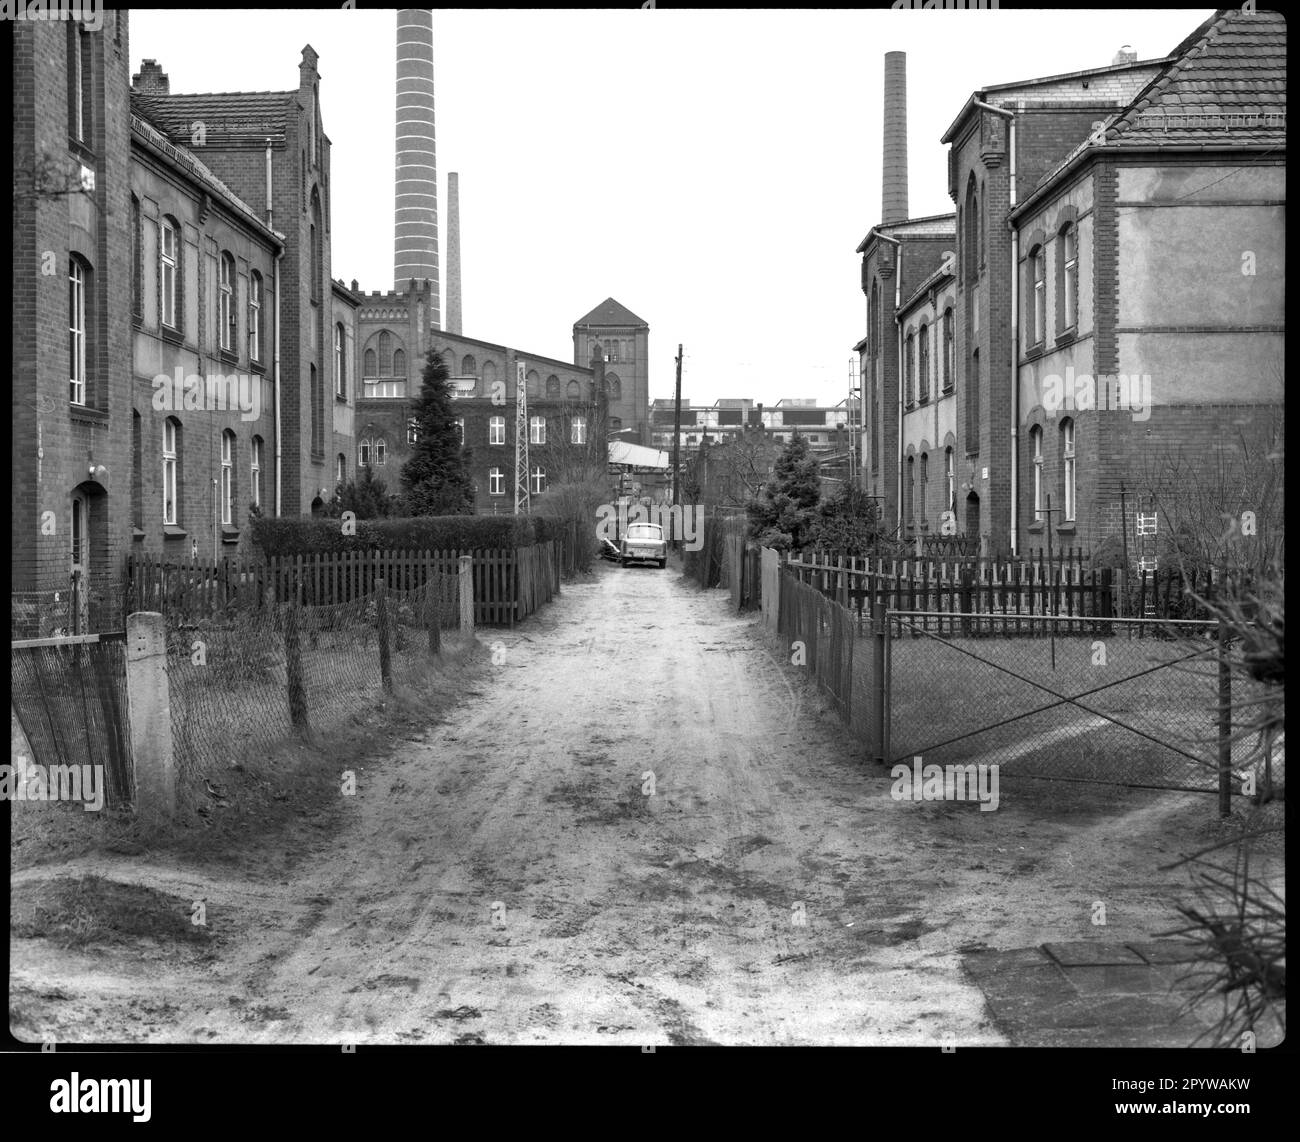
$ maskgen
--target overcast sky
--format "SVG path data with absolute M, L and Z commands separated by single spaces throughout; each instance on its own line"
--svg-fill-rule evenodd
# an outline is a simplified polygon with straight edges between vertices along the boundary
M 445 228 L 446 172 L 460 173 L 464 334 L 563 360 L 572 360 L 572 323 L 611 295 L 650 325 L 650 396 L 671 397 L 676 345 L 684 345 L 683 395 L 696 404 L 746 396 L 770 405 L 785 396 L 835 403 L 847 394 L 851 347 L 865 331 L 856 246 L 880 217 L 883 56 L 893 49 L 907 52 L 910 214 L 950 213 L 942 135 L 972 91 L 983 86 L 1108 65 L 1126 43 L 1144 60 L 1164 56 L 1211 14 L 1210 10 L 880 11 L 434 10 L 434 46 L 440 221 Z M 322 118 L 332 145 L 333 275 L 366 291 L 393 287 L 395 17 L 394 10 L 158 10 L 132 11 L 130 41 L 133 74 L 143 58 L 157 58 L 176 93 L 296 89 L 301 48 L 310 42 L 320 56 Z

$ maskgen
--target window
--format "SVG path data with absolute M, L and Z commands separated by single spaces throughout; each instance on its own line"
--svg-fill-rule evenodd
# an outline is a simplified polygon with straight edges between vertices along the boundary
M 621 380 L 619 376 L 614 373 L 609 373 L 606 379 L 608 400 L 618 401 L 622 399 Z
M 417 418 L 411 417 L 407 423 L 407 441 L 408 445 L 416 445 L 419 439 L 419 422 Z
M 1062 448 L 1063 518 L 1066 523 L 1074 522 L 1076 515 L 1076 466 L 1075 443 L 1075 425 L 1072 419 L 1066 418 L 1061 425 Z
M 336 385 L 336 397 L 346 399 L 346 379 L 345 356 L 344 350 L 346 338 L 344 327 L 341 323 L 336 323 L 334 330 L 334 365 Z
M 926 508 L 927 498 L 928 466 L 928 454 L 922 453 L 920 457 L 919 502 L 919 509 L 918 516 L 920 524 L 924 526 L 927 520 Z
M 915 480 L 915 457 L 909 456 L 906 461 L 905 525 L 910 528 L 914 526 L 916 517 L 915 502 L 916 489 Z
M 606 360 L 609 362 L 618 362 L 619 341 L 615 340 L 605 342 Z
M 69 134 L 79 142 L 87 142 L 91 117 L 91 99 L 93 88 L 91 73 L 91 57 L 89 35 L 86 29 L 78 24 L 70 24 L 68 31 L 68 86 L 69 90 L 68 107 L 68 120 Z
M 1058 317 L 1058 329 L 1071 329 L 1077 326 L 1078 264 L 1077 229 L 1073 224 L 1067 223 L 1060 232 L 1059 256 L 1062 267 L 1062 275 Z
M 530 401 L 540 396 L 540 378 L 538 373 L 534 370 L 528 370 L 525 381 L 527 397 Z
M 363 438 L 359 443 L 358 449 L 359 463 L 360 467 L 369 467 L 371 463 L 372 449 L 372 442 L 367 438 Z
M 965 223 L 963 238 L 964 279 L 968 285 L 973 284 L 978 277 L 979 269 L 979 204 L 974 177 L 972 173 L 968 179 L 963 222 Z
M 540 467 L 533 467 L 530 477 L 530 494 L 541 494 L 545 489 L 545 471 Z
M 310 289 L 311 300 L 319 302 L 321 297 L 323 253 L 322 247 L 323 233 L 321 222 L 321 207 L 318 191 L 313 187 L 311 195 L 311 222 L 309 234 L 310 242 L 310 270 L 311 274 Z
M 1046 294 L 1045 269 L 1045 257 L 1044 248 L 1040 245 L 1034 247 L 1029 256 L 1031 268 L 1032 292 L 1032 322 L 1030 328 L 1030 345 L 1036 345 L 1042 342 L 1045 334 Z
M 504 477 L 503 470 L 499 467 L 492 467 L 489 471 L 489 494 L 495 496 L 504 495 Z
M 377 357 L 374 349 L 366 349 L 364 356 L 364 373 L 367 378 L 377 377 Z
M 164 217 L 162 224 L 160 254 L 161 316 L 162 324 L 174 330 L 180 329 L 178 309 L 178 291 L 180 260 L 178 225 L 172 220 Z
M 263 299 L 263 282 L 260 274 L 254 270 L 250 276 L 249 309 L 249 353 L 250 361 L 258 362 L 262 360 L 262 326 L 261 322 Z
M 144 518 L 143 507 L 142 440 L 142 419 L 139 412 L 133 409 L 132 422 L 132 468 L 131 491 L 131 517 L 133 528 L 142 531 Z
M 375 464 L 382 466 L 386 464 L 386 454 L 387 450 L 386 441 L 384 437 L 378 437 L 374 443 Z
M 578 445 L 586 444 L 586 422 L 585 417 L 579 416 L 575 416 L 571 422 L 571 443 Z
M 953 392 L 954 382 L 953 364 L 954 360 L 954 316 L 952 307 L 947 307 L 943 315 L 943 329 L 942 333 L 943 341 L 943 392 L 948 393 Z
M 930 354 L 929 345 L 929 325 L 922 325 L 918 333 L 919 353 L 919 401 L 926 402 L 929 398 Z
M 462 360 L 461 367 L 461 376 L 477 376 L 477 371 L 475 358 L 471 355 L 465 355 Z
M 546 381 L 546 397 L 549 399 L 560 399 L 560 383 L 558 377 L 554 375 L 549 375 Z
M 577 380 L 570 380 L 567 385 L 566 390 L 566 399 L 571 400 L 578 400 L 580 396 L 580 388 Z
M 341 453 L 336 456 L 336 486 L 345 485 L 347 481 L 346 462 L 346 458 L 345 454 Z
M 69 263 L 69 293 L 68 297 L 70 402 L 79 405 L 86 405 L 87 315 L 87 269 L 75 255 Z
M 905 354 L 904 373 L 905 399 L 907 407 L 915 405 L 916 384 L 915 369 L 915 338 L 913 333 L 909 332 L 905 339 Z
M 231 525 L 233 516 L 235 435 L 228 429 L 222 432 L 220 461 L 221 467 L 220 483 L 221 521 L 224 525 Z
M 392 339 L 388 331 L 380 332 L 378 340 L 378 376 L 391 376 L 392 352 L 391 345 Z
M 323 394 L 316 364 L 310 364 L 309 369 L 309 393 L 311 404 L 311 452 L 318 457 L 323 452 Z
M 955 519 L 956 503 L 955 462 L 953 448 L 950 446 L 945 449 L 945 482 L 946 490 L 945 511 L 952 511 Z
M 489 418 L 489 445 L 504 445 L 506 442 L 505 431 L 505 420 L 504 416 L 494 416 Z
M 1043 502 L 1043 462 L 1042 430 L 1040 426 L 1035 426 L 1030 429 L 1030 437 L 1033 461 L 1033 519 L 1037 522 L 1042 520 Z
M 979 350 L 975 349 L 971 356 L 970 374 L 968 380 L 966 396 L 965 436 L 967 456 L 978 453 L 980 449 L 980 367 Z
M 132 316 L 138 321 L 143 317 L 142 300 L 143 295 L 142 286 L 142 214 L 140 200 L 133 194 L 131 198 L 132 222 Z
M 179 457 L 179 423 L 173 418 L 168 418 L 164 421 L 162 454 L 163 458 L 163 524 L 168 525 L 178 525 Z
M 220 349 L 231 352 L 235 344 L 235 316 L 234 293 L 235 270 L 234 257 L 227 252 L 222 252 L 219 264 L 218 319 L 218 333 Z
M 250 443 L 250 481 L 251 503 L 259 508 L 262 503 L 262 463 L 263 441 L 261 437 L 254 435 Z
M 465 436 L 465 419 L 461 417 L 456 419 L 455 423 L 458 436 L 459 442 L 463 447 Z
M 530 444 L 537 444 L 541 445 L 546 443 L 546 423 L 544 417 L 531 417 L 529 427 L 529 440 Z
M 405 378 L 406 374 L 406 363 L 404 350 L 399 348 L 394 351 L 393 358 L 393 372 L 394 376 Z

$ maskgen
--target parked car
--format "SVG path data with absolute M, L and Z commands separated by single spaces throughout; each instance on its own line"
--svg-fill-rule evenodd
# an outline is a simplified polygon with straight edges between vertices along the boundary
M 666 565 L 667 546 L 661 525 L 645 523 L 631 523 L 620 542 L 621 563 L 624 567 L 633 562 L 655 562 L 662 570 Z

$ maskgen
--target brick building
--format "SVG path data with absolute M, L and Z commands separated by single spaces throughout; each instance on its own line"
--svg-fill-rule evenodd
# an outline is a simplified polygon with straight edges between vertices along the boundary
M 609 432 L 631 443 L 649 444 L 648 324 L 612 297 L 607 299 L 573 324 L 574 364 L 592 361 L 598 349 L 606 362 L 609 408 Z
M 1282 292 L 1281 253 L 1285 133 L 1284 22 L 1272 14 L 1222 11 L 1201 26 L 1166 58 L 1142 61 L 1122 51 L 1109 67 L 984 88 L 972 94 L 944 135 L 955 217 L 886 220 L 860 244 L 868 333 L 857 345 L 866 400 L 862 479 L 904 535 L 938 531 L 948 509 L 957 533 L 980 537 L 982 550 L 1030 552 L 1044 545 L 1046 496 L 1052 494 L 1054 546 L 1096 547 L 1120 531 L 1119 484 L 1134 488 L 1152 451 L 1165 446 L 1204 454 L 1232 426 L 1266 420 L 1281 403 Z M 1082 381 L 1096 374 L 1106 407 L 1078 399 Z M 1241 250 L 1262 252 L 1243 275 Z M 1117 395 L 1132 377 L 1136 395 Z

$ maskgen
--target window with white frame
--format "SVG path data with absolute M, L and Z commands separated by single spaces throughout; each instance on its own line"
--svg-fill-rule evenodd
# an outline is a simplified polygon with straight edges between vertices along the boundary
M 533 468 L 530 477 L 530 494 L 540 494 L 545 491 L 545 474 L 544 469 L 539 466 Z
M 220 458 L 221 472 L 220 476 L 221 520 L 224 525 L 231 525 L 233 517 L 235 434 L 228 429 L 222 432 Z
M 489 471 L 489 494 L 495 496 L 504 495 L 504 476 L 503 469 L 499 467 L 492 467 Z
M 336 387 L 336 398 L 346 398 L 346 361 L 344 348 L 346 340 L 344 326 L 340 323 L 336 323 L 334 330 L 334 360 Z
M 179 253 L 179 235 L 177 225 L 169 218 L 162 220 L 160 254 L 161 302 L 161 320 L 163 325 L 175 330 L 181 326 L 178 311 Z
M 254 505 L 260 507 L 262 502 L 261 481 L 263 441 L 261 437 L 254 435 L 250 443 L 250 479 L 251 501 Z
M 358 450 L 359 466 L 368 468 L 371 464 L 372 454 L 372 441 L 368 438 L 364 438 L 359 441 Z
M 219 264 L 218 317 L 218 334 L 220 348 L 226 351 L 232 351 L 235 344 L 235 306 L 234 299 L 235 265 L 233 256 L 226 252 L 221 253 Z
M 385 465 L 386 461 L 387 449 L 385 437 L 378 437 L 374 443 L 374 452 L 376 465 Z
M 1032 292 L 1032 311 L 1031 344 L 1037 345 L 1044 340 L 1046 324 L 1046 271 L 1044 246 L 1035 247 L 1030 253 Z
M 1061 424 L 1062 442 L 1063 518 L 1065 522 L 1074 522 L 1076 514 L 1076 453 L 1075 422 L 1067 417 Z
M 163 524 L 168 525 L 178 524 L 179 458 L 179 439 L 178 422 L 172 418 L 167 418 L 163 425 L 163 444 L 162 448 L 163 470 Z
M 1032 449 L 1033 469 L 1033 519 L 1037 522 L 1042 521 L 1043 499 L 1043 465 L 1044 465 L 1042 428 L 1034 425 L 1030 430 L 1030 437 Z
M 261 322 L 263 298 L 263 283 L 261 275 L 255 271 L 250 274 L 249 308 L 249 356 L 251 361 L 262 361 L 262 327 Z
M 955 513 L 956 495 L 955 466 L 954 449 L 950 446 L 945 449 L 945 484 L 946 490 L 945 511 L 951 511 Z
M 489 418 L 489 445 L 503 445 L 506 443 L 505 420 L 505 416 L 494 416 Z
M 545 417 L 535 416 L 530 418 L 529 427 L 529 443 L 541 445 L 546 443 L 546 424 Z
M 70 403 L 80 405 L 86 405 L 87 289 L 87 274 L 85 266 L 74 256 L 69 263 L 68 319 L 69 323 L 69 363 Z
M 1062 309 L 1059 324 L 1064 330 L 1077 327 L 1078 268 L 1077 228 L 1068 222 L 1062 229 L 1060 235 L 1060 251 L 1063 268 L 1062 273 L 1060 302 Z
M 574 416 L 571 422 L 571 444 L 581 445 L 586 443 L 586 435 L 587 427 L 585 417 L 579 416 Z

